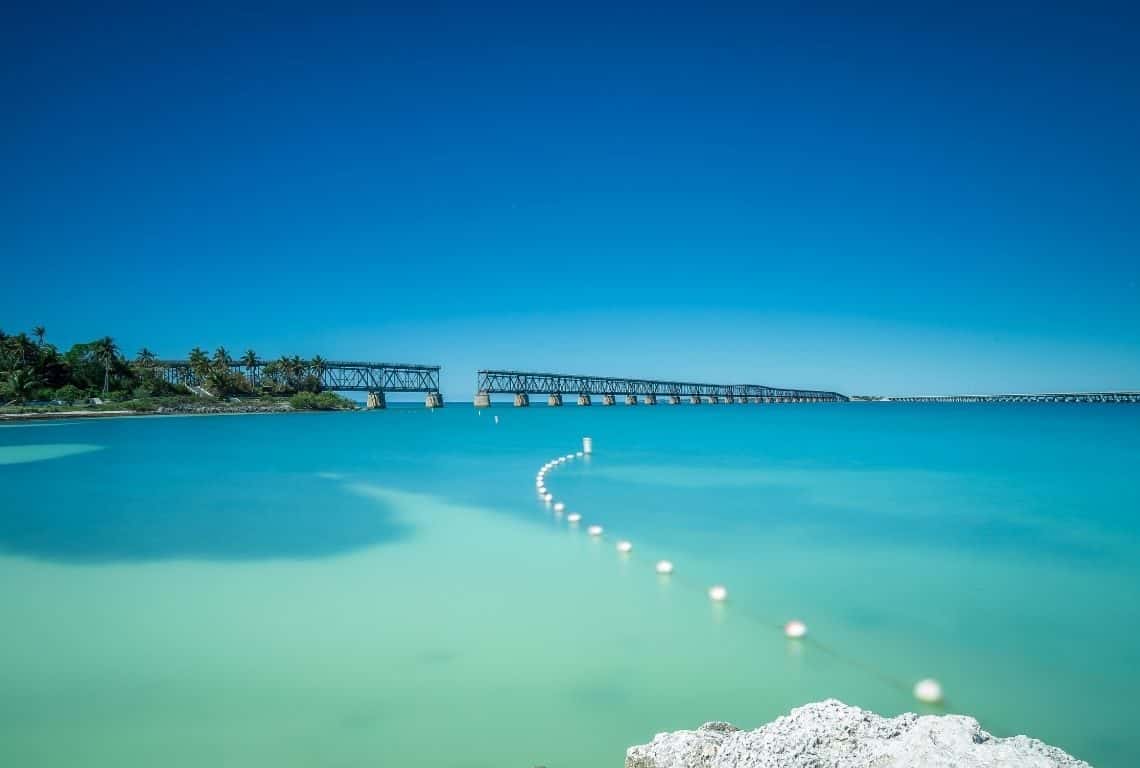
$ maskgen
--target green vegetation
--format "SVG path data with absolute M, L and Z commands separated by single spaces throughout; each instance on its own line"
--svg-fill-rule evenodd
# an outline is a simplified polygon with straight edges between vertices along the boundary
M 212 356 L 196 346 L 188 355 L 189 366 L 202 387 L 196 390 L 163 380 L 155 353 L 144 347 L 129 361 L 111 336 L 71 346 L 65 353 L 46 341 L 46 328 L 36 325 L 30 336 L 26 333 L 10 335 L 0 331 L 0 407 L 15 406 L 23 410 L 49 410 L 78 405 L 98 409 L 149 411 L 190 402 L 258 398 L 267 405 L 288 401 L 294 409 L 326 410 L 355 408 L 353 401 L 321 390 L 320 376 L 327 363 L 321 358 L 284 357 L 263 366 L 257 376 L 258 357 L 251 349 L 235 360 L 223 346 L 216 349 Z
M 356 408 L 356 404 L 347 398 L 330 392 L 323 392 L 317 393 L 303 392 L 294 395 L 288 399 L 290 404 L 296 410 L 343 410 Z

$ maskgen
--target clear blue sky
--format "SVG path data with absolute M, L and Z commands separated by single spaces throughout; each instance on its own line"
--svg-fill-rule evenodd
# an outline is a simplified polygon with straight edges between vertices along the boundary
M 825 388 L 857 393 L 1140 388 L 1140 18 L 1134 4 L 896 3 L 851 12 L 850 3 L 502 4 L 416 2 L 397 7 L 316 12 L 314 4 L 266 11 L 193 3 L 194 10 L 25 4 L 0 16 L 0 327 L 10 333 L 42 322 L 59 345 L 110 333 L 132 354 L 141 344 L 173 357 L 194 346 L 443 364 L 445 396 L 468 399 L 478 367 L 517 367 Z

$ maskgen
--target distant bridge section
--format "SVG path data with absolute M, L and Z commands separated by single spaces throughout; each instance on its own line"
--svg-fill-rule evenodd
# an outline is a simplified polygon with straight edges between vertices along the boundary
M 311 377 L 317 381 L 321 390 L 367 392 L 368 408 L 386 408 L 385 394 L 392 392 L 425 392 L 425 405 L 430 408 L 442 407 L 443 401 L 439 389 L 439 366 L 351 361 L 301 360 L 295 359 L 270 361 L 258 359 L 251 364 L 238 360 L 227 362 L 229 372 L 243 375 L 253 389 L 271 391 L 278 385 L 303 382 Z M 171 384 L 208 389 L 210 374 L 217 366 L 213 363 L 197 367 L 187 360 L 160 360 L 151 363 L 160 377 Z
M 1005 394 L 975 395 L 925 395 L 879 398 L 880 401 L 920 403 L 990 403 L 994 402 L 1007 403 L 1140 403 L 1140 392 L 1129 392 L 1084 392 Z
M 636 405 L 639 401 L 647 405 L 656 405 L 659 397 L 676 406 L 686 399 L 691 403 L 745 403 L 842 402 L 848 400 L 845 396 L 835 392 L 782 388 L 748 384 L 718 384 L 503 370 L 480 370 L 474 404 L 478 407 L 489 407 L 491 394 L 513 394 L 516 407 L 524 407 L 530 404 L 530 395 L 547 395 L 549 406 L 562 406 L 564 395 L 577 396 L 578 405 L 591 406 L 593 397 L 601 396 L 603 405 L 614 405 L 618 397 L 623 397 L 626 405 Z

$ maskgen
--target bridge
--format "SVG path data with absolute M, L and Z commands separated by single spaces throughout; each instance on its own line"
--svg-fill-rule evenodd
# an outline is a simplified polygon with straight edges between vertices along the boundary
M 290 385 L 295 389 L 300 382 L 315 381 L 321 390 L 366 392 L 368 408 L 386 408 L 386 392 L 425 392 L 425 405 L 429 408 L 443 407 L 443 400 L 439 390 L 439 366 L 351 361 L 304 360 L 293 358 L 271 361 L 258 359 L 249 364 L 245 361 L 233 360 L 226 363 L 230 373 L 243 375 L 254 390 L 271 391 L 281 384 Z M 216 370 L 216 363 L 196 367 L 189 360 L 159 360 L 152 363 L 157 374 L 166 382 L 194 389 L 208 388 L 210 371 Z
M 1122 392 L 1083 392 L 1049 393 L 999 394 L 977 395 L 924 395 L 878 398 L 879 401 L 918 403 L 1140 403 L 1140 392 L 1120 391 Z
M 836 392 L 781 388 L 749 384 L 714 384 L 673 381 L 501 370 L 479 370 L 475 407 L 489 407 L 491 394 L 512 394 L 516 408 L 530 405 L 530 394 L 547 395 L 547 406 L 562 406 L 564 395 L 576 395 L 578 405 L 590 406 L 594 396 L 601 396 L 603 405 L 614 405 L 618 397 L 624 397 L 626 405 L 636 405 L 640 401 L 646 405 L 656 405 L 660 396 L 673 405 L 681 404 L 683 397 L 693 404 L 708 403 L 772 403 L 845 402 L 848 398 Z

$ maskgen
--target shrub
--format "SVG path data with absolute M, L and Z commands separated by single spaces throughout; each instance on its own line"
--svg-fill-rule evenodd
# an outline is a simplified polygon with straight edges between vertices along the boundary
M 355 404 L 351 400 L 330 392 L 313 393 L 307 392 L 302 392 L 292 396 L 289 400 L 291 407 L 297 410 L 342 410 L 355 408 Z

